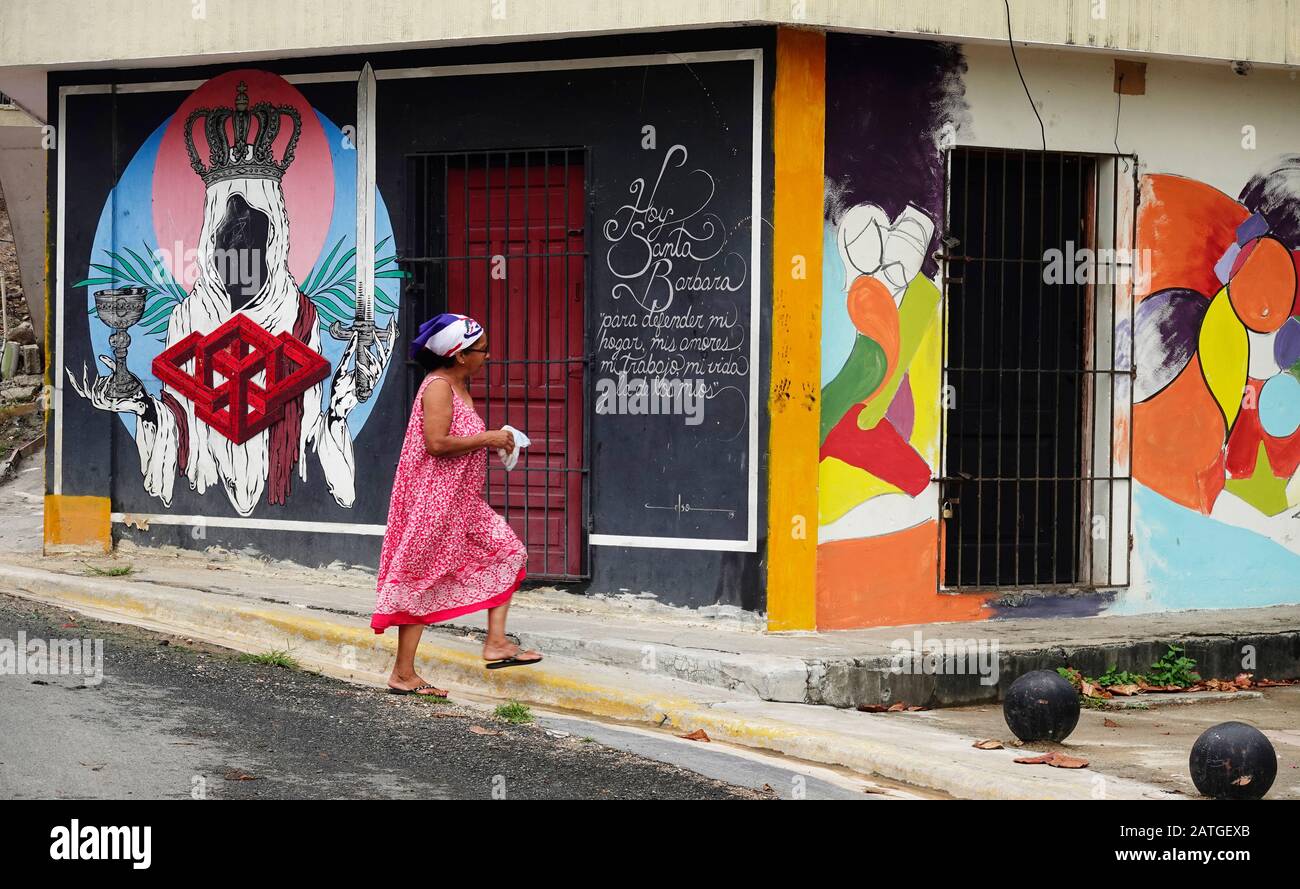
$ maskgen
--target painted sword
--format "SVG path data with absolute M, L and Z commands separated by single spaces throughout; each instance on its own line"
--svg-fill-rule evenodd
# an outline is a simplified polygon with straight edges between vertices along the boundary
M 391 328 L 376 328 L 374 320 L 375 244 L 376 212 L 374 196 L 375 182 L 375 161 L 374 140 L 376 79 L 371 66 L 368 62 L 363 67 L 357 86 L 357 119 L 355 137 L 356 163 L 356 289 L 355 316 L 351 326 L 335 320 L 328 329 L 333 338 L 345 341 L 356 335 L 357 346 L 353 361 L 356 372 L 356 394 L 360 402 L 368 401 L 375 381 L 361 363 L 361 355 L 377 340 L 387 344 L 392 333 Z

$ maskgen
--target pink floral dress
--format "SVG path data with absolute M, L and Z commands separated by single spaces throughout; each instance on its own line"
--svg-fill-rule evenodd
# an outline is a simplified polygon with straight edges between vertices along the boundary
M 428 624 L 506 603 L 524 578 L 527 558 L 526 548 L 506 522 L 482 499 L 489 449 L 483 448 L 455 457 L 434 457 L 426 451 L 423 429 L 424 416 L 422 400 L 426 387 L 436 380 L 450 387 L 450 381 L 428 374 L 417 391 L 395 477 L 377 579 L 377 601 L 371 625 L 377 634 L 390 626 L 415 623 Z M 453 415 L 448 435 L 471 436 L 485 431 L 483 420 L 463 402 L 452 387 Z

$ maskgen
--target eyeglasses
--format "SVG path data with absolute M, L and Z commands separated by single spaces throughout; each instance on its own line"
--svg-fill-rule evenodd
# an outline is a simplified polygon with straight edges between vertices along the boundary
M 489 350 L 485 348 L 469 348 L 462 350 L 461 354 L 469 353 L 473 352 L 488 353 Z

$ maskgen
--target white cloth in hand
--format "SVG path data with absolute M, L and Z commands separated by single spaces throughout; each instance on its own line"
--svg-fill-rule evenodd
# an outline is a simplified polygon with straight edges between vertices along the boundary
M 509 425 L 504 425 L 502 429 L 510 433 L 514 441 L 514 449 L 508 453 L 505 449 L 498 449 L 497 451 L 507 471 L 513 470 L 518 461 L 522 449 L 530 446 L 531 441 L 523 432 Z

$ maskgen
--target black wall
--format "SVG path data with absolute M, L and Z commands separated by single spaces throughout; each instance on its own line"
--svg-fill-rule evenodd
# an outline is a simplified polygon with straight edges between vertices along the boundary
M 766 460 L 771 226 L 753 224 L 750 213 L 753 82 L 751 61 L 736 61 L 430 78 L 381 80 L 378 95 L 378 183 L 392 218 L 400 255 L 406 255 L 407 156 L 417 153 L 578 146 L 587 151 L 587 405 L 591 511 L 595 533 L 744 540 L 747 519 L 749 411 L 758 412 L 758 552 L 591 546 L 589 581 L 572 584 L 574 591 L 650 593 L 666 602 L 696 606 L 723 602 L 758 610 L 765 606 Z M 758 406 L 749 403 L 748 376 L 710 378 L 718 388 L 733 384 L 744 396 L 729 391 L 707 402 L 703 424 L 688 427 L 680 416 L 595 416 L 593 386 L 600 367 L 596 346 L 602 314 L 629 311 L 627 296 L 616 300 L 602 227 L 620 206 L 635 200 L 628 187 L 638 177 L 653 187 L 669 145 L 684 144 L 690 154 L 684 166 L 668 172 L 660 197 L 680 209 L 703 202 L 702 178 L 688 179 L 689 171 L 704 168 L 717 185 L 708 208 L 726 228 L 727 251 L 743 256 L 746 283 L 718 307 L 715 294 L 679 293 L 674 308 L 690 304 L 702 311 L 736 306 L 741 321 L 729 336 L 759 343 Z M 379 73 L 388 68 L 753 48 L 764 50 L 761 216 L 771 218 L 770 98 L 775 32 L 771 29 L 738 29 L 463 49 L 258 62 L 206 68 L 81 72 L 51 77 L 51 107 L 56 107 L 60 84 L 204 79 L 233 68 L 254 67 L 282 74 L 352 69 L 368 60 Z M 68 275 L 85 268 L 100 209 L 115 177 L 144 139 L 179 103 L 183 93 L 118 94 L 114 113 L 109 96 L 70 97 L 66 259 Z M 252 517 L 381 524 L 386 520 L 389 487 L 410 408 L 408 371 L 401 365 L 412 324 L 407 322 L 372 415 L 356 439 L 357 501 L 349 511 L 336 506 L 311 453 L 305 485 L 295 474 L 293 491 L 284 507 L 259 503 Z M 142 488 L 136 449 L 123 425 L 65 388 L 64 493 L 107 495 L 109 468 L 114 512 L 163 512 Z M 307 564 L 377 564 L 380 537 L 207 527 L 199 540 L 188 526 L 154 525 L 148 532 L 118 525 L 113 532 L 145 544 L 243 549 Z M 352 83 L 298 84 L 305 96 L 340 126 L 355 120 L 355 89 Z M 196 496 L 179 477 L 170 511 L 180 514 L 237 515 L 219 490 Z M 94 367 L 84 323 L 75 316 L 83 293 L 69 290 L 66 365 Z M 731 507 L 734 513 L 645 509 L 645 503 L 672 504 L 679 496 L 696 507 Z M 749 281 L 758 273 L 762 284 L 760 315 L 749 330 Z M 55 212 L 57 157 L 50 153 L 50 208 Z M 751 234 L 761 239 L 761 264 L 749 268 Z M 656 149 L 641 147 L 646 124 L 656 127 Z M 678 262 L 675 272 L 695 270 Z

